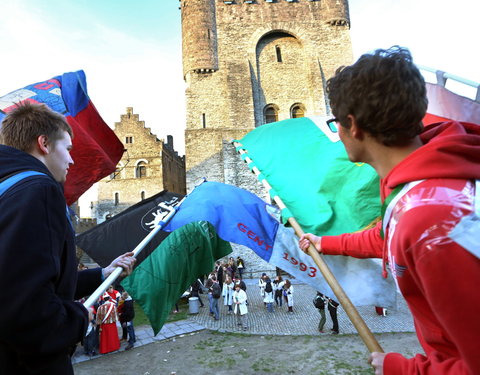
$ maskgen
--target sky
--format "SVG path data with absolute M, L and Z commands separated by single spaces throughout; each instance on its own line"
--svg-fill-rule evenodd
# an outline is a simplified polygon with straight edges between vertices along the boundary
M 88 90 L 91 99 L 106 122 L 112 127 L 129 106 L 159 138 L 165 139 L 167 134 L 174 135 L 175 147 L 182 156 L 184 152 L 185 105 L 181 55 L 181 32 L 179 0 L 101 0 L 16 0 L 2 3 L 2 19 L 0 23 L 0 37 L 2 49 L 2 62 L 0 66 L 0 96 L 32 83 L 45 80 L 65 72 L 83 69 L 86 73 Z M 480 3 L 476 0 L 364 0 L 350 0 L 351 36 L 354 59 L 367 52 L 397 44 L 410 48 L 416 63 L 480 82 L 477 17 L 480 12 Z M 471 89 L 465 95 L 475 92 Z

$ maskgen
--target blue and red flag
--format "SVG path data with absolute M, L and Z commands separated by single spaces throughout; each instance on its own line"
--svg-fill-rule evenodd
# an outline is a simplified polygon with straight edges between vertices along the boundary
M 45 81 L 32 84 L 8 94 L 0 98 L 0 123 L 7 113 L 14 108 L 17 103 L 25 102 L 44 103 L 53 110 L 65 116 L 74 133 L 72 155 L 75 164 L 70 167 L 65 186 L 65 197 L 68 205 L 73 203 L 97 181 L 115 171 L 118 162 L 123 154 L 124 146 L 113 132 L 103 120 L 88 96 L 86 86 L 86 77 L 84 72 L 81 70 L 76 72 L 70 72 Z

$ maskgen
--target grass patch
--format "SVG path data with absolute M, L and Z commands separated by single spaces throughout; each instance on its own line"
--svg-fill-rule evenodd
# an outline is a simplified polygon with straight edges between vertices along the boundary
M 184 299 L 182 299 L 177 302 L 178 307 L 178 313 L 171 312 L 167 318 L 166 323 L 171 322 L 187 319 L 189 313 L 189 309 L 188 302 Z
M 134 309 L 135 313 L 134 322 L 134 326 L 137 327 L 143 325 L 150 325 L 150 323 L 148 319 L 140 306 L 140 305 L 135 302 L 134 303 Z
M 178 306 L 179 310 L 178 313 L 174 313 L 174 308 L 170 313 L 167 318 L 166 323 L 173 322 L 186 319 L 188 318 L 189 311 L 189 307 L 187 302 L 183 299 L 178 301 Z M 150 325 L 150 323 L 142 308 L 138 303 L 134 302 L 134 312 L 135 310 L 134 326 Z

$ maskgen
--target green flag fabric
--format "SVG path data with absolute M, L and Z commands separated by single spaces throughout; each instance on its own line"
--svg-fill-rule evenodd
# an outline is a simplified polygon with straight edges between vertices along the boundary
M 197 221 L 185 225 L 175 230 L 153 251 L 151 255 L 138 266 L 131 275 L 124 279 L 121 284 L 133 298 L 140 305 L 147 316 L 156 335 L 161 329 L 174 305 L 186 290 L 200 275 L 208 273 L 213 269 L 214 261 L 227 255 L 232 251 L 230 243 L 220 239 L 212 225 L 205 221 Z
M 238 141 L 253 160 L 249 167 L 256 167 L 263 173 L 259 178 L 265 178 L 289 209 L 282 213 L 284 223 L 290 216 L 294 216 L 304 230 L 319 235 L 334 235 L 361 230 L 380 216 L 380 202 L 378 176 L 370 165 L 350 162 L 336 131 L 329 130 L 325 117 L 307 118 L 291 119 L 263 125 L 249 133 Z
M 282 210 L 283 223 L 293 215 L 304 231 L 320 235 L 335 235 L 364 229 L 377 221 L 381 213 L 378 176 L 373 168 L 366 164 L 351 163 L 336 130 L 329 129 L 325 117 L 312 117 L 285 120 L 264 125 L 250 132 L 238 141 L 237 150 L 248 163 L 250 169 L 257 167 L 260 171 L 259 180 L 266 179 L 271 186 L 270 197 L 279 196 L 287 208 Z M 377 259 L 360 259 L 349 257 L 324 255 L 323 258 L 339 283 L 356 306 L 373 305 L 394 308 L 396 304 L 396 287 L 393 278 L 383 279 L 382 274 L 382 262 Z M 298 246 L 298 239 L 286 235 L 284 250 L 279 251 L 275 248 L 272 256 L 269 261 L 279 267 L 290 271 L 290 263 L 295 266 L 299 262 L 308 268 L 316 271 L 315 262 L 310 266 L 311 258 L 303 253 Z M 322 276 L 310 280 L 310 285 L 327 295 L 331 296 L 335 294 Z M 275 244 L 280 234 L 291 228 L 279 227 Z

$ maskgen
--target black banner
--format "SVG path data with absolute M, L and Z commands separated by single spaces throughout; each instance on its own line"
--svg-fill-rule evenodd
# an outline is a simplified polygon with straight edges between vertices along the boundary
M 77 246 L 87 253 L 92 259 L 102 267 L 106 267 L 118 256 L 126 252 L 131 251 L 144 239 L 160 220 L 161 220 L 168 214 L 168 210 L 162 209 L 159 205 L 173 206 L 177 205 L 184 195 L 163 191 L 162 192 L 140 202 L 91 229 L 76 236 L 76 242 Z M 169 232 L 159 231 L 140 253 L 137 257 L 136 267 L 170 234 Z

